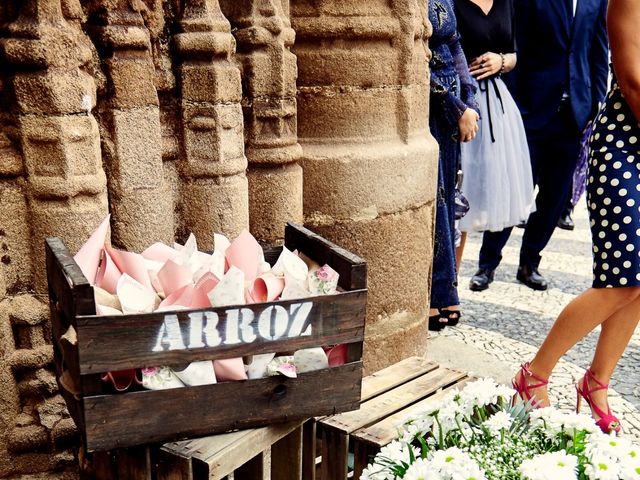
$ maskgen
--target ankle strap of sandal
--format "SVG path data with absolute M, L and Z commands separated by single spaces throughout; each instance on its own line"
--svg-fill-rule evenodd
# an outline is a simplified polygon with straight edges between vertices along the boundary
M 591 392 L 606 389 L 608 389 L 609 385 L 602 382 L 596 377 L 591 368 L 587 368 L 585 376 L 585 380 L 587 380 L 587 384 L 582 388 L 586 387 L 587 391 Z M 597 386 L 594 388 L 591 387 L 591 382 L 595 383 Z
M 536 384 L 526 384 L 527 388 L 537 388 L 548 385 L 548 379 L 542 377 L 534 373 L 530 369 L 530 362 L 525 363 L 521 364 L 521 369 L 523 373 L 527 376 L 531 377 L 541 383 Z

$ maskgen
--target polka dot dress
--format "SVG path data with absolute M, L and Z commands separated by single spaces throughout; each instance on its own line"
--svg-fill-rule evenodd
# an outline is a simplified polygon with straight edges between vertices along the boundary
M 594 122 L 590 140 L 587 188 L 587 199 L 593 243 L 593 288 L 634 286 L 640 286 L 640 126 L 623 97 L 618 86 L 615 82 Z

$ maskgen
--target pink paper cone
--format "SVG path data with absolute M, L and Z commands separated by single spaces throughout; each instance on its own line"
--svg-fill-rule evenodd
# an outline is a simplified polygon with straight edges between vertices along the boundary
M 245 380 L 247 377 L 242 359 L 239 357 L 237 358 L 219 360 L 214 360 L 214 369 L 216 378 L 220 381 Z
M 192 300 L 194 287 L 191 285 L 186 285 L 176 290 L 165 298 L 159 305 L 159 309 L 167 310 L 167 308 L 175 305 L 183 307 L 190 307 Z
M 125 273 L 152 291 L 154 291 L 143 257 L 137 253 L 119 250 L 107 245 L 105 248 L 120 272 Z
M 74 259 L 91 285 L 95 284 L 96 277 L 106 239 L 109 224 L 110 214 L 106 217 L 76 254 Z
M 103 257 L 98 274 L 96 278 L 96 286 L 100 287 L 112 294 L 116 294 L 117 286 L 119 280 L 122 274 L 109 254 L 107 250 L 103 250 Z
M 261 247 L 252 235 L 245 229 L 241 233 L 231 244 L 226 250 L 225 255 L 226 259 L 230 266 L 235 266 L 244 272 L 246 281 L 253 282 L 258 274 L 259 261 L 261 256 Z
M 274 276 L 273 274 L 266 273 L 255 279 L 251 292 L 251 295 L 255 302 L 262 302 L 273 301 L 280 296 L 284 288 L 285 283 L 283 278 Z
M 209 308 L 212 306 L 210 301 L 206 293 L 196 286 L 194 289 L 193 294 L 192 300 L 190 306 L 190 308 L 196 309 Z
M 169 259 L 158 273 L 158 277 L 159 281 L 162 286 L 164 294 L 168 296 L 180 288 L 192 283 L 192 275 L 189 269 L 170 260 Z
M 172 248 L 160 242 L 156 242 L 143 251 L 141 255 L 145 258 L 149 260 L 159 261 L 163 263 L 169 260 L 174 260 L 178 256 L 179 252 Z
M 220 280 L 216 275 L 211 272 L 207 272 L 199 278 L 196 284 L 196 288 L 200 290 L 206 294 L 208 293 L 216 287 Z
M 211 307 L 211 303 L 206 294 L 196 287 L 190 284 L 180 288 L 174 292 L 161 302 L 158 309 L 166 310 L 170 310 L 172 306 L 176 306 L 194 309 L 198 309 Z

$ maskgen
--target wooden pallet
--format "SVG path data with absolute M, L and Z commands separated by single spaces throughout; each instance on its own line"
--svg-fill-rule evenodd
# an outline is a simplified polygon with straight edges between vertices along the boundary
M 380 449 L 397 437 L 397 426 L 404 418 L 436 402 L 440 401 L 448 389 L 461 386 L 469 380 L 465 373 L 455 370 L 439 367 L 436 363 L 427 361 L 418 357 L 411 357 L 363 379 L 361 409 L 356 411 L 325 417 L 319 420 L 317 427 L 322 440 L 321 479 L 326 480 L 340 480 L 348 478 L 350 474 L 348 463 L 349 452 L 353 452 L 354 458 L 352 478 L 357 479 L 371 459 Z
M 462 372 L 442 367 L 418 357 L 412 357 L 362 379 L 362 405 L 360 410 L 310 420 L 291 422 L 253 429 L 164 444 L 160 449 L 142 447 L 118 450 L 113 453 L 101 453 L 93 455 L 97 480 L 220 480 L 232 475 L 235 480 L 261 480 L 268 478 L 275 480 L 315 480 L 319 476 L 324 480 L 357 479 L 371 459 L 379 450 L 397 437 L 397 426 L 404 418 L 440 400 L 452 388 L 460 388 L 470 379 Z M 348 468 L 349 453 L 353 453 L 353 467 Z M 315 468 L 320 458 L 320 469 Z M 320 448 L 316 443 L 320 437 Z

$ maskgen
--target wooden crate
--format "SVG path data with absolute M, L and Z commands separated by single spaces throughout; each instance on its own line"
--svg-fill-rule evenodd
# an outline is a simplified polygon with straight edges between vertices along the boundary
M 338 294 L 286 301 L 175 312 L 117 316 L 96 316 L 93 290 L 60 239 L 52 238 L 46 240 L 47 270 L 55 357 L 60 388 L 89 452 L 205 435 L 213 433 L 357 409 L 359 405 L 362 371 L 362 352 L 366 299 L 366 265 L 363 260 L 302 227 L 289 223 L 285 230 L 285 245 L 291 250 L 296 249 L 320 264 L 328 264 L 340 274 Z M 113 394 L 99 378 L 105 372 L 163 365 L 184 365 L 193 361 L 229 358 L 253 354 L 287 351 L 332 344 L 348 344 L 347 364 L 301 374 L 295 380 L 281 376 L 159 391 L 135 391 Z M 275 315 L 287 315 L 288 325 L 284 332 L 273 331 Z M 73 345 L 60 337 L 73 325 L 77 334 L 77 345 Z M 161 330 L 168 335 L 169 342 L 155 352 Z M 266 255 L 267 261 L 274 262 L 280 252 L 273 248 Z M 63 371 L 67 382 L 60 382 Z
M 349 478 L 358 479 L 364 469 L 379 450 L 397 437 L 399 424 L 407 417 L 442 399 L 449 388 L 462 387 L 469 379 L 463 372 L 439 367 L 436 363 L 427 361 L 418 357 L 411 357 L 363 379 L 361 408 L 357 411 L 343 413 L 319 419 L 317 426 L 321 442 L 322 457 L 320 475 L 323 480 L 341 480 Z M 350 469 L 349 455 L 353 455 L 353 465 Z

